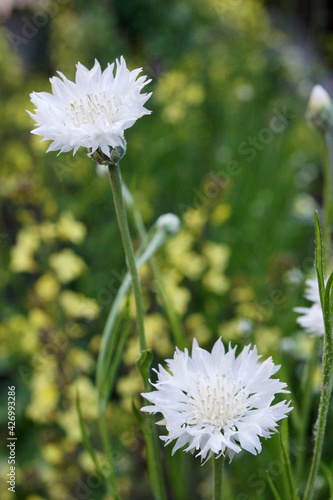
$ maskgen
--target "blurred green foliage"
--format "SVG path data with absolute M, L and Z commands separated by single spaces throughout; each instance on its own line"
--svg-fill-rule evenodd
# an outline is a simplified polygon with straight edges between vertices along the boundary
M 128 152 L 121 163 L 123 178 L 131 190 L 148 227 L 161 213 L 174 212 L 182 218 L 183 229 L 157 256 L 166 282 L 182 319 L 189 341 L 195 336 L 203 347 L 210 347 L 220 334 L 225 342 L 256 343 L 261 354 L 283 364 L 280 376 L 292 388 L 295 407 L 302 404 L 301 373 L 314 342 L 297 329 L 293 307 L 301 304 L 303 278 L 313 270 L 314 238 L 314 211 L 321 203 L 321 145 L 315 131 L 306 126 L 304 115 L 307 98 L 320 67 L 308 65 L 306 52 L 284 33 L 272 26 L 260 1 L 186 0 L 168 2 L 145 0 L 87 1 L 54 1 L 48 14 L 45 66 L 30 72 L 16 51 L 10 26 L 0 28 L 0 116 L 2 225 L 0 233 L 2 320 L 0 331 L 2 388 L 1 405 L 2 438 L 6 438 L 6 385 L 17 386 L 17 499 L 30 500 L 106 499 L 101 483 L 81 442 L 75 406 L 75 386 L 81 391 L 82 411 L 96 451 L 101 449 L 96 423 L 96 395 L 94 387 L 94 370 L 102 329 L 112 300 L 124 274 L 124 262 L 108 179 L 98 174 L 83 150 L 76 155 L 47 153 L 45 144 L 29 133 L 34 124 L 25 110 L 31 108 L 29 92 L 51 90 L 47 79 L 58 70 L 73 79 L 77 60 L 91 68 L 96 57 L 103 67 L 123 53 L 130 69 L 140 66 L 152 80 L 148 90 L 154 93 L 147 106 L 154 112 L 127 131 Z M 142 437 L 130 409 L 133 397 L 138 403 L 142 384 L 134 366 L 138 355 L 135 335 L 129 341 L 109 411 L 109 427 L 123 498 L 151 499 L 146 475 Z M 227 469 L 226 498 L 241 500 L 271 498 L 264 470 L 268 469 L 275 482 L 281 481 L 279 439 L 277 435 L 265 444 L 259 458 L 242 453 Z M 171 459 L 169 448 L 165 449 L 170 499 L 210 498 L 210 479 L 194 458 L 179 452 Z M 173 353 L 172 332 L 157 300 L 149 266 L 141 270 L 147 314 L 147 335 L 157 363 Z M 1 456 L 1 473 L 4 478 L 8 467 L 6 451 Z M 332 434 L 328 432 L 326 463 L 333 461 L 329 454 Z M 291 415 L 291 427 L 297 436 L 297 418 Z M 321 498 L 327 498 L 327 487 L 322 479 Z M 314 392 L 318 391 L 319 375 L 313 382 Z M 13 498 L 6 488 L 1 499 Z M 297 456 L 297 444 L 294 438 L 292 452 Z M 312 433 L 309 426 L 309 454 Z M 22 45 L 29 50 L 29 40 Z

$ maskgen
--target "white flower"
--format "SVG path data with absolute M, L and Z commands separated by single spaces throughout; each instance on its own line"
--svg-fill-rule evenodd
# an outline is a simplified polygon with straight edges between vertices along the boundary
M 220 338 L 216 343 L 210 353 L 199 347 L 197 342 L 194 338 L 191 357 L 186 348 L 184 353 L 176 349 L 173 359 L 166 360 L 170 372 L 159 366 L 157 383 L 153 384 L 157 390 L 142 395 L 153 404 L 145 407 L 141 410 L 152 413 L 162 413 L 164 418 L 158 423 L 166 426 L 169 435 L 160 437 L 168 444 L 172 441 L 176 440 L 173 452 L 187 445 L 185 451 L 197 451 L 202 460 L 208 459 L 213 455 L 227 455 L 231 458 L 243 449 L 255 454 L 261 451 L 260 437 L 268 438 L 276 429 L 278 421 L 284 418 L 292 408 L 284 401 L 271 405 L 276 393 L 286 392 L 286 384 L 270 377 L 280 369 L 269 358 L 260 364 L 256 346 L 250 351 L 250 346 L 246 346 L 238 357 L 235 356 L 236 347 L 226 352 Z
M 66 152 L 72 150 L 74 155 L 80 146 L 87 148 L 93 153 L 99 149 L 105 156 L 110 157 L 110 146 L 114 148 L 119 147 L 125 150 L 126 144 L 124 137 L 124 131 L 130 127 L 142 116 L 151 113 L 143 106 L 152 94 L 140 94 L 142 88 L 150 82 L 144 75 L 138 78 L 141 68 L 131 71 L 127 69 L 125 60 L 121 56 L 120 61 L 116 60 L 116 73 L 114 77 L 114 62 L 102 72 L 97 59 L 91 71 L 78 62 L 77 67 L 75 82 L 69 81 L 62 73 L 58 72 L 62 79 L 56 77 L 50 78 L 52 93 L 42 92 L 33 92 L 30 96 L 32 102 L 36 107 L 35 114 L 27 111 L 36 122 L 37 128 L 31 132 L 44 137 L 41 141 L 48 140 L 53 141 L 47 151 L 55 151 Z
M 325 89 L 320 85 L 315 85 L 312 90 L 310 96 L 306 116 L 308 120 L 312 126 L 321 130 L 325 132 L 332 126 L 333 122 L 333 108 L 332 101 L 329 95 Z
M 318 283 L 317 279 L 307 279 L 306 282 L 307 288 L 303 296 L 314 304 L 310 307 L 300 307 L 294 308 L 294 311 L 304 315 L 298 317 L 296 321 L 309 333 L 313 335 L 320 336 L 324 336 L 325 330 L 323 316 L 321 305 L 319 292 Z

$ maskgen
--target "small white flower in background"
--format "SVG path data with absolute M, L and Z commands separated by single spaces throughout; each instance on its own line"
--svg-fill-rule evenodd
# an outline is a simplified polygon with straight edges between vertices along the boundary
M 318 336 L 324 336 L 325 330 L 323 316 L 320 299 L 318 283 L 317 279 L 307 279 L 306 282 L 307 288 L 304 293 L 304 297 L 308 300 L 314 304 L 310 307 L 300 307 L 294 308 L 294 311 L 298 313 L 304 316 L 299 316 L 296 320 L 300 326 L 306 330 L 310 334 Z
M 31 132 L 43 137 L 42 141 L 47 140 L 53 141 L 47 151 L 53 151 L 66 152 L 72 150 L 74 155 L 81 146 L 90 150 L 92 154 L 97 151 L 110 158 L 110 147 L 125 154 L 126 146 L 124 131 L 133 125 L 139 117 L 151 113 L 143 106 L 152 94 L 139 93 L 151 80 L 146 80 L 146 75 L 137 78 L 142 69 L 128 70 L 124 58 L 120 57 L 120 62 L 116 59 L 116 71 L 114 76 L 115 63 L 110 64 L 103 72 L 97 59 L 91 71 L 78 62 L 77 67 L 75 82 L 69 81 L 62 73 L 58 72 L 62 79 L 56 77 L 50 78 L 52 93 L 42 92 L 33 92 L 30 96 L 32 102 L 36 107 L 34 114 L 28 111 L 31 117 L 36 121 L 37 127 Z
M 260 437 L 269 438 L 276 429 L 278 421 L 284 418 L 292 408 L 284 401 L 271 405 L 276 393 L 285 393 L 286 384 L 270 377 L 278 371 L 279 366 L 274 365 L 271 358 L 260 363 L 256 347 L 251 350 L 247 345 L 237 358 L 235 355 L 236 347 L 226 352 L 221 339 L 216 342 L 211 353 L 201 349 L 194 338 L 191 357 L 186 348 L 184 353 L 176 349 L 173 359 L 167 360 L 168 372 L 159 364 L 158 379 L 154 386 L 156 390 L 142 395 L 153 404 L 141 409 L 150 413 L 162 413 L 163 419 L 157 424 L 165 425 L 169 435 L 160 437 L 168 444 L 176 439 L 173 452 L 187 445 L 184 451 L 196 451 L 201 460 L 207 460 L 212 456 L 228 455 L 230 459 L 243 449 L 255 454 L 261 451 Z
M 180 224 L 180 220 L 177 215 L 170 213 L 166 213 L 168 214 L 161 215 L 157 220 L 155 224 L 156 228 L 164 228 L 167 233 L 171 234 L 175 234 L 179 231 L 181 223 Z
M 332 101 L 329 95 L 325 89 L 320 85 L 315 85 L 312 90 L 309 100 L 306 116 L 309 122 L 312 126 L 321 130 L 321 131 L 326 132 L 333 124 L 333 108 Z

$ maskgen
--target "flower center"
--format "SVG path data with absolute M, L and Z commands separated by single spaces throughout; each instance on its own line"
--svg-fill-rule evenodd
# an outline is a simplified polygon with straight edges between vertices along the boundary
M 121 105 L 120 99 L 114 96 L 108 99 L 105 92 L 101 92 L 97 94 L 87 94 L 76 101 L 72 102 L 68 111 L 68 115 L 71 119 L 75 127 L 78 128 L 83 125 L 94 125 L 102 116 L 104 125 L 113 124 L 115 121 Z
M 232 428 L 236 430 L 235 426 L 240 417 L 244 416 L 249 409 L 253 408 L 253 403 L 257 396 L 249 393 L 240 380 L 234 379 L 224 375 L 217 374 L 215 380 L 207 376 L 203 378 L 195 380 L 191 385 L 191 389 L 187 392 L 187 403 L 190 414 L 190 416 L 185 423 L 190 426 L 212 427 L 213 429 L 222 431 L 227 428 Z

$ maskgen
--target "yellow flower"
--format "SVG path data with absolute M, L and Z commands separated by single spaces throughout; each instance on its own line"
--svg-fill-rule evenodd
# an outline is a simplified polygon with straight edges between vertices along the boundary
M 190 333 L 191 339 L 196 338 L 199 343 L 202 344 L 206 343 L 212 336 L 211 332 L 207 326 L 203 315 L 198 313 L 190 314 L 186 319 L 185 324 L 186 328 Z
M 184 215 L 184 221 L 188 229 L 189 229 L 196 234 L 200 233 L 202 230 L 207 221 L 207 213 L 205 210 L 201 209 L 188 209 Z
M 257 346 L 259 351 L 265 356 L 269 356 L 273 351 L 278 349 L 279 345 L 280 338 L 282 337 L 282 332 L 279 327 L 276 326 L 272 327 L 268 327 L 262 326 L 257 328 L 255 332 L 255 342 Z
M 3 322 L 0 326 L 0 346 L 3 356 L 8 356 L 20 350 L 24 353 L 31 354 L 38 348 L 38 333 L 36 329 L 24 315 L 18 314 L 10 317 Z
M 211 241 L 207 241 L 203 246 L 203 254 L 207 257 L 208 263 L 212 268 L 222 271 L 224 270 L 228 262 L 230 255 L 230 249 L 228 245 L 221 243 L 216 243 Z
M 81 275 L 86 268 L 85 262 L 70 249 L 65 249 L 57 253 L 51 255 L 49 259 L 49 263 L 51 267 L 55 272 L 62 283 L 67 283 L 71 281 Z
M 67 444 L 70 450 L 74 443 L 81 443 L 82 439 L 76 406 L 76 396 L 78 391 L 80 399 L 80 404 L 83 417 L 85 421 L 98 419 L 98 399 L 96 390 L 91 380 L 85 376 L 81 376 L 76 381 L 76 383 L 68 387 L 66 391 L 66 395 L 70 403 L 66 410 L 57 412 L 57 421 L 66 433 L 68 439 Z
M 81 294 L 78 294 L 69 290 L 61 292 L 59 296 L 59 301 L 62 307 L 67 315 L 72 318 L 85 318 L 89 320 L 93 320 L 98 316 L 100 308 L 96 300 L 88 298 Z
M 96 472 L 96 468 L 94 463 L 89 453 L 85 450 L 81 452 L 78 458 L 78 463 L 80 467 L 81 468 L 86 472 L 93 474 Z
M 67 359 L 71 366 L 78 369 L 82 372 L 91 373 L 94 367 L 94 360 L 90 354 L 84 350 L 79 348 L 72 348 L 69 353 Z
M 90 379 L 86 376 L 80 376 L 73 385 L 69 386 L 67 393 L 70 400 L 72 401 L 74 410 L 76 411 L 76 398 L 77 390 L 80 396 L 81 408 L 83 414 L 85 418 L 93 420 L 98 416 L 98 401 L 97 392 L 95 387 Z
M 162 357 L 166 357 L 172 353 L 174 348 L 169 338 L 168 333 L 168 326 L 166 321 L 161 314 L 157 313 L 153 313 L 146 316 L 145 321 L 145 328 L 148 347 L 154 349 L 154 351 Z
M 46 329 L 52 327 L 52 321 L 50 317 L 41 309 L 37 308 L 32 308 L 29 313 L 29 321 L 32 326 L 38 329 Z
M 42 446 L 41 451 L 44 458 L 51 464 L 58 465 L 62 463 L 63 461 L 63 451 L 60 446 L 53 443 L 47 443 Z
M 84 240 L 86 233 L 86 228 L 84 224 L 74 219 L 74 217 L 72 213 L 68 211 L 64 211 L 61 215 L 56 227 L 57 227 L 57 232 L 60 239 L 64 240 L 68 240 L 76 244 L 80 243 Z
M 48 272 L 37 280 L 35 286 L 35 290 L 40 300 L 45 301 L 53 301 L 57 297 L 60 287 L 59 283 L 53 273 Z
M 56 383 L 56 363 L 54 359 L 49 356 L 42 370 L 36 371 L 33 374 L 31 379 L 32 397 L 31 401 L 26 410 L 27 416 L 36 422 L 44 423 L 48 422 L 55 411 L 59 400 L 59 392 Z
M 244 338 L 244 334 L 245 334 L 251 330 L 251 324 L 252 324 L 249 320 L 238 318 L 233 318 L 233 319 L 223 323 L 218 327 L 218 334 L 224 338 L 225 342 L 235 341 L 235 342 L 240 340 Z
M 204 89 L 200 83 L 193 81 L 189 81 L 188 77 L 185 73 L 178 70 L 174 70 L 163 76 L 160 80 L 156 93 L 156 99 L 165 105 L 162 111 L 162 118 L 165 122 L 173 124 L 183 120 L 189 107 L 199 106 L 203 102 L 204 96 Z
M 41 238 L 44 241 L 48 243 L 53 241 L 56 237 L 56 225 L 50 222 L 44 222 L 44 223 L 37 227 Z
M 223 275 L 219 273 L 215 270 L 211 269 L 204 275 L 203 280 L 203 284 L 207 290 L 220 295 L 224 293 L 228 290 L 229 286 L 229 280 Z
M 205 258 L 192 250 L 192 246 L 194 242 L 193 236 L 187 231 L 181 231 L 178 235 L 171 239 L 166 246 L 166 250 L 170 260 L 174 267 L 184 276 L 188 277 L 193 280 L 195 280 L 199 278 L 203 272 L 206 265 L 206 261 Z
M 38 247 L 40 242 L 40 239 L 37 232 L 35 228 L 31 227 L 32 228 L 25 228 L 20 231 L 18 235 L 16 245 L 11 249 L 10 258 L 10 269 L 14 272 L 26 272 L 31 273 L 35 272 L 37 268 L 37 264 L 34 258 L 34 254 Z
M 131 338 L 128 342 L 126 350 L 123 356 L 123 360 L 125 364 L 129 365 L 133 365 L 137 360 L 139 356 L 138 345 L 138 343 L 136 339 Z
M 133 368 L 128 375 L 119 378 L 117 382 L 117 391 L 122 398 L 122 406 L 127 410 L 131 411 L 132 404 L 135 397 L 139 395 L 143 388 L 143 384 L 142 379 L 139 373 L 136 368 Z
M 179 286 L 178 283 L 177 272 L 171 271 L 169 273 L 164 275 L 164 282 L 167 292 L 171 296 L 173 300 L 174 306 L 179 315 L 182 316 L 184 315 L 187 309 L 188 304 L 191 299 L 191 295 L 188 289 L 184 287 Z
M 246 302 L 253 301 L 254 299 L 254 293 L 252 289 L 248 286 L 241 286 L 233 288 L 232 293 L 232 300 L 235 302 Z
M 190 232 L 183 230 L 176 236 L 169 240 L 165 247 L 168 254 L 173 263 L 177 264 L 182 259 L 183 255 L 191 249 L 193 245 L 194 239 Z

